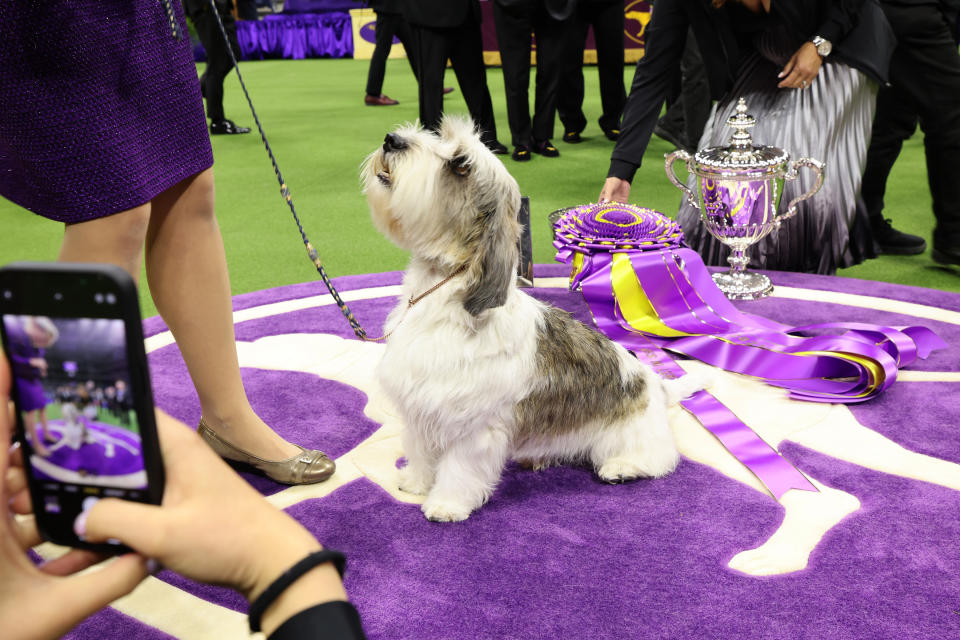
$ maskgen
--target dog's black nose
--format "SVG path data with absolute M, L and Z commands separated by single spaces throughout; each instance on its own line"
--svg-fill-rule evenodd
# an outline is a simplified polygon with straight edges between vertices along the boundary
M 405 140 L 401 137 L 394 133 L 388 133 L 385 137 L 385 139 L 383 147 L 384 151 L 396 151 L 404 149 L 408 146 Z

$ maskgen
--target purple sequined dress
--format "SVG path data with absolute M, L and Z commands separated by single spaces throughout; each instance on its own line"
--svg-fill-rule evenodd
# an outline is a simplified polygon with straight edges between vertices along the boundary
M 213 162 L 198 80 L 180 0 L 170 1 L 185 38 L 177 41 L 160 0 L 3 0 L 0 4 L 0 195 L 42 216 L 69 223 L 98 218 L 142 205 L 173 185 L 210 167 Z

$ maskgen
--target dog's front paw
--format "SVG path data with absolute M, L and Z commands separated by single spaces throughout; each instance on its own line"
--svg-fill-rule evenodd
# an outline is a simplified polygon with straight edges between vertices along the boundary
M 436 522 L 457 522 L 465 520 L 468 518 L 472 510 L 465 505 L 454 502 L 442 500 L 434 500 L 428 499 L 422 506 L 422 511 L 429 520 Z
M 429 482 L 422 473 L 418 473 L 408 465 L 400 469 L 399 490 L 416 495 L 427 495 L 430 488 Z

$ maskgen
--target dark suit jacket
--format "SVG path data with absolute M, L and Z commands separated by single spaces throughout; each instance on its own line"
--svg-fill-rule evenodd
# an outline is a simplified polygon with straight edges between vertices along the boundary
M 480 22 L 481 16 L 479 0 L 405 0 L 404 5 L 404 16 L 411 25 L 435 28 L 450 28 L 459 26 L 471 19 Z
M 576 7 L 578 0 L 493 0 L 498 4 L 505 7 L 517 7 L 544 4 L 549 14 L 556 20 L 565 20 L 572 14 Z
M 379 13 L 394 14 L 402 14 L 404 2 L 401 0 L 367 0 L 366 4 L 377 12 Z

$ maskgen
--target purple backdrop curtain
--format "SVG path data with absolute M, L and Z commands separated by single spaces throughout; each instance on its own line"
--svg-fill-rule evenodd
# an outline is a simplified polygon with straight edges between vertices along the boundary
M 360 8 L 367 5 L 353 0 L 286 0 L 284 4 L 283 13 L 319 13 L 333 11 L 347 11 L 353 8 Z
M 321 57 L 351 57 L 353 50 L 352 29 L 350 15 L 341 11 L 319 14 L 280 14 L 268 15 L 258 21 L 237 21 L 237 34 L 243 60 L 278 58 L 299 59 Z M 202 45 L 196 44 L 194 52 L 196 61 L 205 61 L 206 55 Z

